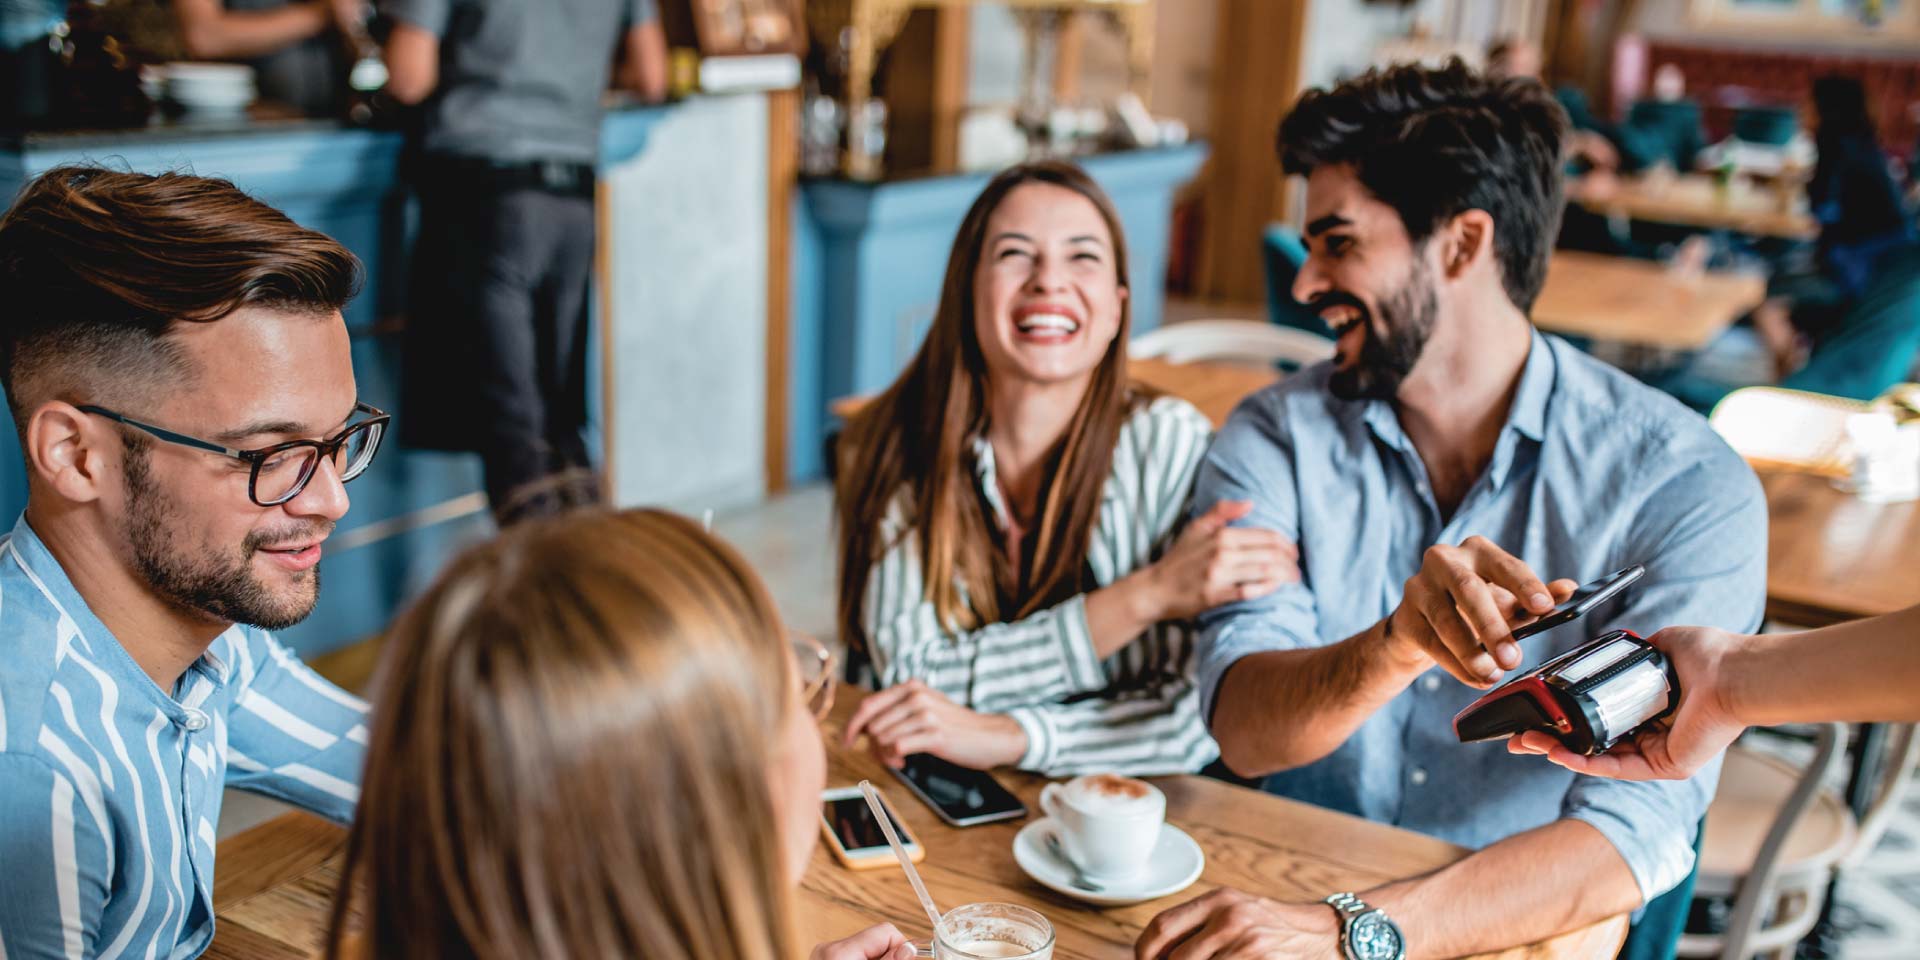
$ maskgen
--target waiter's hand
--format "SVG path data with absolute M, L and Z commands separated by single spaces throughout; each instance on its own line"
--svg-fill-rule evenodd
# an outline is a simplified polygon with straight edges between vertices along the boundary
M 1512 630 L 1541 616 L 1572 595 L 1578 584 L 1569 579 L 1543 583 L 1526 564 L 1483 537 L 1475 535 L 1456 547 L 1439 543 L 1426 551 L 1420 571 L 1406 581 L 1401 604 L 1387 619 L 1386 634 L 1390 644 L 1408 658 L 1423 654 L 1465 683 L 1478 689 L 1490 686 L 1522 661 L 1521 650 L 1511 638 Z
M 1577 773 L 1626 780 L 1672 780 L 1689 778 L 1726 749 L 1744 728 L 1725 701 L 1721 666 L 1723 656 L 1745 638 L 1711 628 L 1685 627 L 1664 629 L 1648 640 L 1671 658 L 1680 686 L 1679 703 L 1674 715 L 1600 755 L 1589 757 L 1569 750 L 1550 735 L 1532 730 L 1508 741 L 1510 752 L 1544 755 L 1553 762 Z
M 1324 904 L 1282 903 L 1224 887 L 1158 914 L 1145 929 L 1135 946 L 1135 960 L 1246 960 L 1303 957 L 1335 957 L 1340 955 L 1338 920 L 1333 910 Z

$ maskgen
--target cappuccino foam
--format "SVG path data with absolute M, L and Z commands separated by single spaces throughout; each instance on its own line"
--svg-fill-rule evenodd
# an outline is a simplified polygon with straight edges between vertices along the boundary
M 1115 774 L 1097 774 L 1078 778 L 1068 784 L 1065 791 L 1066 798 L 1071 805 L 1084 813 L 1098 817 L 1129 817 L 1153 815 L 1163 809 L 1163 802 L 1156 789 L 1143 781 Z

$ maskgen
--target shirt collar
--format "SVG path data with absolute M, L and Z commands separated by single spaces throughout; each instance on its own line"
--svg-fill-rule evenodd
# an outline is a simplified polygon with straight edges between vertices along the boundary
M 977 484 L 981 495 L 989 507 L 997 528 L 1004 529 L 1008 526 L 1009 514 L 998 482 L 993 448 L 983 433 L 973 436 L 971 447 Z
M 1520 437 L 1539 443 L 1544 440 L 1549 406 L 1557 378 L 1558 361 L 1548 340 L 1536 329 L 1531 332 L 1529 353 L 1504 426 L 1488 468 L 1489 478 L 1496 489 L 1503 487 L 1512 464 L 1516 442 Z M 1417 453 L 1402 429 L 1392 403 L 1381 398 L 1351 405 L 1381 442 L 1410 455 Z
M 44 589 L 65 620 L 71 621 L 79 639 L 98 665 L 115 673 L 121 681 L 148 693 L 170 711 L 182 709 L 175 698 L 157 686 L 98 617 L 80 594 L 64 569 L 32 527 L 23 511 L 8 539 L 25 572 Z M 201 672 L 215 682 L 224 684 L 229 679 L 230 665 L 216 651 L 223 643 L 236 642 L 235 631 L 240 628 L 233 624 L 189 667 L 188 673 Z

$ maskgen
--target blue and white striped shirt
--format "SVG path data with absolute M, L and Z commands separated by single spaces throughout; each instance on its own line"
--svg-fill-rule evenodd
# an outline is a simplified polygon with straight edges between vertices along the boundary
M 366 743 L 365 704 L 312 673 L 263 630 L 237 625 L 221 634 L 181 678 L 172 696 L 153 683 L 82 599 L 64 571 L 23 517 L 0 545 L 0 891 L 0 960 L 55 958 L 192 958 L 212 943 L 215 834 L 224 786 L 230 785 L 285 800 L 341 822 L 352 816 Z

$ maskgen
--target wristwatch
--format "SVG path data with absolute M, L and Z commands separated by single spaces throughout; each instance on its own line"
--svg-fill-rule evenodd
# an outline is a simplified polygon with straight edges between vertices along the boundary
M 1331 895 L 1322 901 L 1334 908 L 1341 918 L 1342 926 L 1340 939 L 1344 960 L 1404 960 L 1406 954 L 1404 937 L 1399 927 L 1380 910 L 1369 906 L 1351 892 Z

